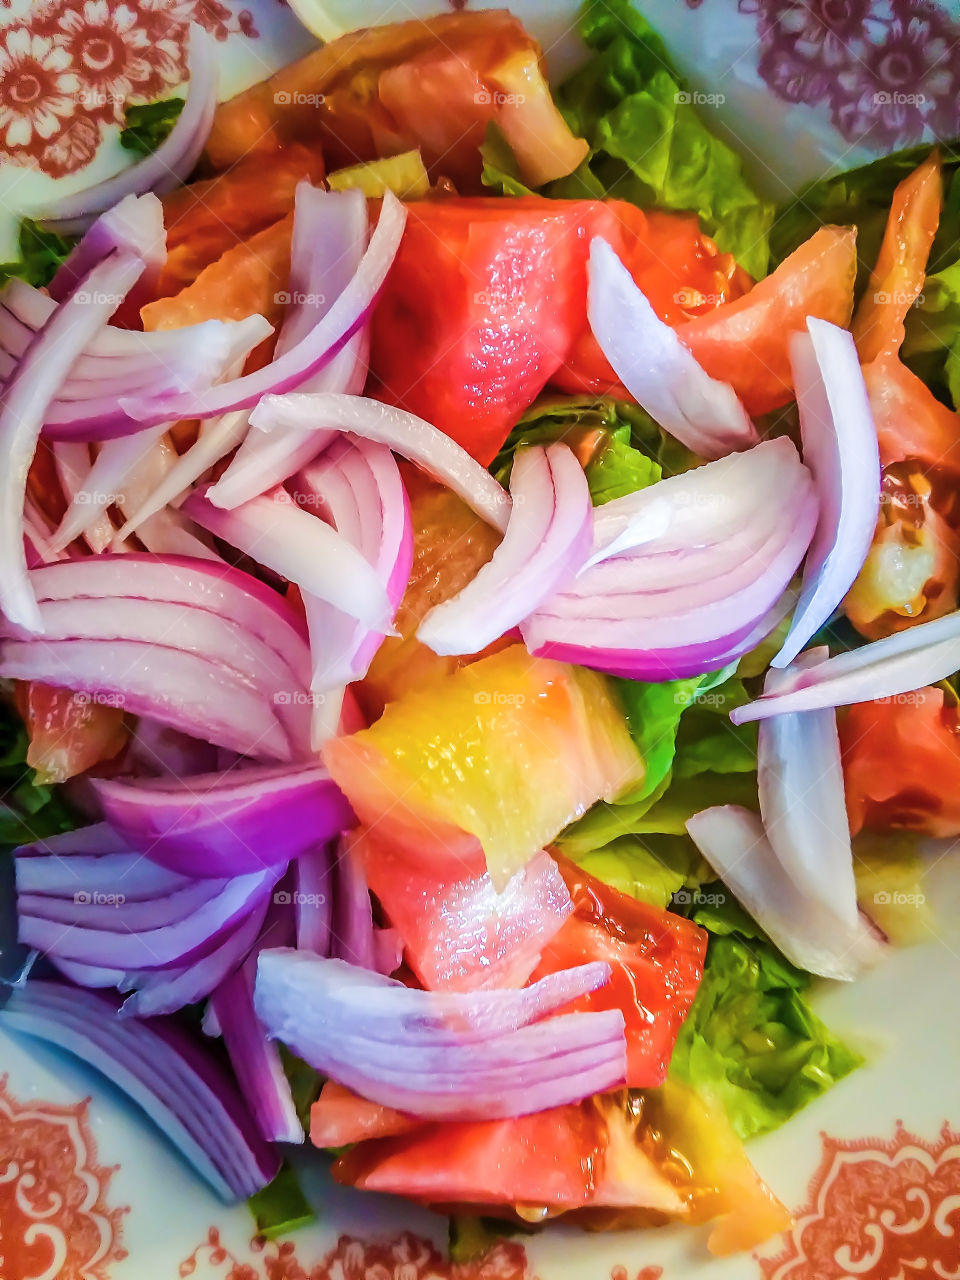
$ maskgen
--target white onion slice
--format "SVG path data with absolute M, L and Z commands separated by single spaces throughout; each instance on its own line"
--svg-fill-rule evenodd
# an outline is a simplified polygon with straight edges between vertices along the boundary
M 842 706 L 907 693 L 948 677 L 960 668 L 960 610 L 948 615 L 834 656 L 808 670 L 794 665 L 784 670 L 784 681 L 776 693 L 767 694 L 730 712 L 731 721 L 740 724 L 779 714 Z
M 142 258 L 116 253 L 96 266 L 41 328 L 6 386 L 0 418 L 0 607 L 11 621 L 35 632 L 40 629 L 39 613 L 27 573 L 23 539 L 23 516 L 27 476 L 48 407 L 73 363 L 92 337 L 106 322 L 145 268 Z
M 750 419 L 732 387 L 709 376 L 678 337 L 674 329 L 661 320 L 610 245 L 598 236 L 590 242 L 588 313 L 591 327 L 604 354 L 626 389 L 660 426 L 701 457 L 718 458 L 734 450 L 747 449 L 759 439 Z
M 546 448 L 535 446 L 517 451 L 510 478 L 511 512 L 504 538 L 491 559 L 462 591 L 430 611 L 418 627 L 417 638 L 439 654 L 476 653 L 524 620 L 529 614 L 575 576 L 592 543 L 592 505 L 586 477 L 575 455 L 565 444 L 557 443 Z
M 384 585 L 362 553 L 315 514 L 296 505 L 283 490 L 259 497 L 230 512 L 214 507 L 203 493 L 193 493 L 181 509 L 200 525 L 311 594 L 326 601 L 369 626 L 386 632 L 392 627 L 392 609 Z
M 84 482 L 91 468 L 90 454 L 88 444 L 77 441 L 54 441 L 50 445 L 59 482 L 69 508 L 83 488 Z M 105 508 L 98 508 L 83 532 L 86 543 L 95 554 L 106 549 L 112 541 L 115 530 Z M 55 535 L 49 545 L 53 551 L 62 550 L 72 538 L 61 543 Z
M 826 914 L 835 917 L 842 932 L 860 928 L 851 841 L 844 794 L 844 783 L 835 711 L 830 709 L 774 716 L 760 722 L 757 757 L 760 810 L 767 837 L 782 867 L 793 883 Z M 815 667 L 829 655 L 825 647 L 803 654 L 804 667 Z M 778 671 L 769 671 L 765 683 L 764 692 L 775 693 L 785 677 Z
M 876 431 L 853 337 L 850 332 L 810 316 L 806 333 L 794 333 L 789 350 L 800 419 L 804 461 L 814 476 L 819 500 L 819 522 L 807 555 L 798 607 L 783 646 L 771 665 L 785 668 L 840 604 L 859 573 L 873 538 L 880 502 L 881 471 Z
M 214 38 L 197 23 L 192 23 L 188 34 L 187 55 L 190 85 L 184 106 L 168 137 L 149 155 L 116 175 L 73 195 L 64 197 L 48 212 L 43 211 L 32 215 L 62 234 L 74 234 L 85 230 L 96 216 L 111 208 L 126 195 L 150 192 L 162 194 L 182 184 L 190 174 L 201 154 L 212 124 L 218 96 L 218 51 Z
M 297 188 L 291 254 L 290 293 L 297 302 L 285 320 L 277 342 L 278 357 L 301 340 L 347 288 L 358 269 L 367 242 L 368 222 L 366 202 L 361 191 L 327 192 L 302 183 Z M 333 435 L 287 427 L 268 433 L 251 430 L 220 480 L 207 493 L 213 504 L 230 509 L 280 484 L 314 459 Z M 307 379 L 299 388 L 302 392 L 361 392 L 366 378 L 367 336 L 361 329 L 327 366 Z
M 146 270 L 138 288 L 143 289 L 144 281 L 153 284 L 166 259 L 166 236 L 161 203 L 151 191 L 140 195 L 128 194 L 98 218 L 56 271 L 47 289 L 48 296 L 56 302 L 62 301 L 94 264 L 116 249 L 131 252 L 145 262 Z
M 822 901 L 805 894 L 787 874 L 767 838 L 759 815 L 735 805 L 708 808 L 690 818 L 685 827 L 700 851 L 742 905 L 792 963 L 812 973 L 847 982 L 882 955 L 883 947 L 864 920 L 852 928 L 844 931 L 834 915 L 823 910 Z
M 412 462 L 455 493 L 485 521 L 502 532 L 506 529 L 510 506 L 509 495 L 496 480 L 457 443 L 429 423 L 413 414 L 365 397 L 333 393 L 266 395 L 251 415 L 251 425 L 266 431 L 279 427 L 306 429 L 335 428 L 387 446 Z

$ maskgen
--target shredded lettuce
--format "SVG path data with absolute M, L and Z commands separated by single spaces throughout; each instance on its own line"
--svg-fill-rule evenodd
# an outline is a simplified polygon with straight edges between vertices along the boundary
M 45 287 L 68 255 L 76 242 L 45 229 L 37 222 L 28 218 L 22 218 L 19 225 L 19 241 L 20 261 L 0 263 L 0 285 L 15 276 L 36 287 Z
M 132 104 L 126 107 L 124 127 L 119 136 L 120 145 L 143 156 L 148 155 L 155 151 L 171 132 L 184 106 L 184 98 L 174 97 L 146 104 Z
M 902 348 L 903 357 L 913 370 L 942 398 L 949 401 L 954 409 L 960 409 L 960 256 L 953 263 L 936 273 L 927 275 L 918 304 L 912 309 L 906 320 L 906 338 Z
M 710 932 L 704 975 L 692 1008 L 680 1031 L 670 1067 L 670 1077 L 722 1101 L 736 1133 L 743 1139 L 773 1130 L 862 1063 L 862 1057 L 839 1041 L 813 1012 L 806 999 L 810 977 L 790 964 L 762 934 L 718 881 L 687 894 L 688 914 Z
M 288 1163 L 284 1163 L 272 1182 L 248 1199 L 247 1203 L 255 1222 L 257 1235 L 269 1240 L 284 1236 L 297 1229 L 315 1222 L 317 1216 L 303 1193 L 294 1170 Z
M 766 273 L 769 255 L 768 242 L 774 209 L 750 188 L 738 155 L 707 128 L 682 77 L 673 66 L 661 39 L 629 0 L 585 0 L 577 29 L 594 56 L 556 91 L 557 101 L 574 133 L 590 142 L 591 154 L 576 173 L 545 188 L 548 194 L 571 197 L 612 195 L 642 206 L 697 212 L 706 231 L 749 272 L 758 278 Z

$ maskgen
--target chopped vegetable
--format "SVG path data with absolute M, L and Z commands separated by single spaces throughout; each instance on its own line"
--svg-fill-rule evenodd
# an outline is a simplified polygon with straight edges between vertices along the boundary
M 357 188 L 368 198 L 381 198 L 385 190 L 391 190 L 399 199 L 414 200 L 423 198 L 429 192 L 430 180 L 418 149 L 396 155 L 335 170 L 326 176 L 329 189 L 336 191 Z
M 185 100 L 177 96 L 147 104 L 128 104 L 124 112 L 124 125 L 119 136 L 120 145 L 141 155 L 151 155 L 166 139 L 173 128 L 185 105 Z

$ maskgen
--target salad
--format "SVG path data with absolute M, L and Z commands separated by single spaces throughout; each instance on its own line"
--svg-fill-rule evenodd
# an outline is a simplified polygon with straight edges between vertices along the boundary
M 782 1124 L 861 1065 L 855 1027 L 827 1028 L 810 1007 L 813 982 L 849 982 L 924 932 L 923 861 L 933 842 L 960 834 L 960 513 L 960 153 L 945 139 L 821 181 L 778 209 L 755 191 L 737 154 L 708 128 L 657 34 L 626 0 L 586 0 L 579 23 L 590 59 L 551 89 L 535 42 L 511 13 L 464 11 L 345 35 L 219 106 L 213 41 L 194 27 L 186 97 L 129 109 L 123 140 L 135 158 L 120 174 L 26 218 L 0 294 L 0 573 L 4 885 L 1 1026 L 62 1045 L 128 1092 L 224 1200 L 249 1200 L 260 1231 L 279 1234 L 311 1216 L 289 1155 L 310 1143 L 340 1184 L 403 1196 L 448 1214 L 457 1257 L 561 1218 L 591 1229 L 690 1223 L 715 1255 L 749 1249 L 789 1226 L 791 1216 L 750 1164 L 748 1140 Z

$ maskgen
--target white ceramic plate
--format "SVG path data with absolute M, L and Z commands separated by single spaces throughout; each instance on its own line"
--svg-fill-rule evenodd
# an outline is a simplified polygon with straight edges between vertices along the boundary
M 816 1004 L 830 1025 L 864 1050 L 869 1062 L 779 1131 L 751 1144 L 750 1155 L 775 1192 L 798 1213 L 795 1229 L 754 1257 L 710 1260 L 698 1228 L 588 1235 L 557 1226 L 520 1244 L 508 1241 L 478 1268 L 451 1268 L 442 1258 L 446 1221 L 400 1202 L 345 1191 L 330 1184 L 319 1159 L 304 1152 L 304 1183 L 319 1212 L 319 1223 L 283 1243 L 252 1243 L 252 1222 L 244 1206 L 226 1209 L 199 1182 L 163 1138 L 120 1094 L 66 1056 L 0 1031 L 0 1280 L 173 1280 L 188 1276 L 241 1280 L 775 1280 L 912 1280 L 913 1276 L 960 1277 L 960 1047 L 955 995 L 960 986 L 960 874 L 951 858 L 938 867 L 931 885 L 940 920 L 926 942 L 901 952 L 855 986 L 819 990 Z M 739 138 L 770 185 L 813 177 L 871 153 L 850 139 L 872 110 L 879 143 L 902 144 L 910 124 L 874 98 L 883 57 L 924 101 L 919 116 L 926 127 L 957 106 L 960 72 L 956 48 L 944 64 L 945 32 L 956 42 L 947 12 L 923 0 L 855 0 L 809 5 L 797 0 L 662 0 L 648 10 L 696 84 L 726 100 L 716 106 L 719 121 Z M 248 7 L 211 0 L 4 0 L 0 49 L 0 256 L 10 256 L 16 215 L 56 194 L 78 188 L 118 167 L 118 105 L 133 92 L 164 96 L 180 82 L 187 22 L 202 19 L 223 39 L 223 95 L 259 78 L 308 47 L 312 39 L 278 0 L 253 0 Z M 315 29 L 329 36 L 346 27 L 433 11 L 430 0 L 372 3 L 345 0 L 319 5 L 296 1 Z M 518 0 L 517 9 L 541 37 L 554 65 L 569 65 L 579 55 L 570 31 L 574 6 L 549 0 Z M 813 7 L 837 24 L 859 23 L 849 64 L 839 65 L 836 41 L 814 39 Z

